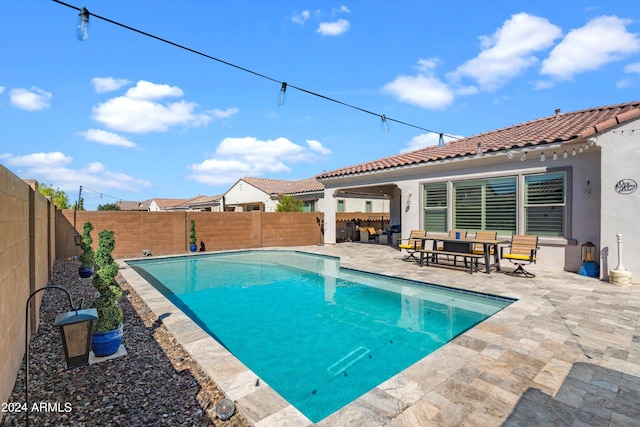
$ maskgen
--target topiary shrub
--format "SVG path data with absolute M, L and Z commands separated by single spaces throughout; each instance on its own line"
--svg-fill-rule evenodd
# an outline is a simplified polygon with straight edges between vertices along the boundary
M 93 267 L 95 262 L 94 258 L 95 254 L 92 246 L 93 240 L 90 234 L 94 228 L 91 222 L 86 222 L 83 226 L 82 239 L 80 245 L 82 252 L 79 258 L 82 267 Z
M 190 236 L 189 234 L 190 240 L 190 246 L 196 246 L 197 241 L 196 236 L 195 220 L 192 219 L 190 223 Z
M 98 311 L 98 319 L 94 324 L 94 332 L 102 332 L 118 329 L 122 323 L 123 319 L 122 309 L 118 306 L 118 302 L 122 294 L 122 290 L 115 279 L 117 275 L 119 268 L 112 257 L 112 252 L 115 247 L 115 243 L 114 232 L 110 230 L 104 230 L 99 233 L 98 248 L 95 254 L 95 258 L 96 262 L 100 268 L 93 277 L 92 284 L 99 293 L 90 306 Z

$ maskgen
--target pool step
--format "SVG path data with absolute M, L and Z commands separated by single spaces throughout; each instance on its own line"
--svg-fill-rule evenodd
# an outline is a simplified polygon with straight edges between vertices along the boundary
M 360 346 L 327 368 L 329 372 L 336 376 L 340 374 L 345 371 L 348 367 L 352 365 L 370 352 L 368 348 Z

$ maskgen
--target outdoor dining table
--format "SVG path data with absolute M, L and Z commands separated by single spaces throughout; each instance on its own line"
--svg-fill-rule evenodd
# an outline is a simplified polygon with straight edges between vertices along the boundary
M 454 238 L 450 237 L 442 237 L 429 236 L 422 238 L 422 247 L 425 247 L 426 241 L 429 240 L 433 240 L 433 250 L 437 250 L 439 241 L 443 243 L 443 252 L 455 252 L 463 254 L 473 253 L 474 244 L 481 244 L 483 247 L 485 262 L 485 272 L 490 275 L 491 267 L 495 267 L 496 271 L 500 271 L 498 251 L 498 246 L 501 244 L 506 244 L 510 243 L 510 240 L 498 239 Z M 492 249 L 494 256 L 494 263 L 490 262 Z

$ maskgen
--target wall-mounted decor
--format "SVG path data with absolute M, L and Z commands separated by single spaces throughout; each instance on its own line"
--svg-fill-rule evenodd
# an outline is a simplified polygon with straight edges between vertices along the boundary
M 625 195 L 630 194 L 636 191 L 638 185 L 636 181 L 632 179 L 622 179 L 616 183 L 615 188 L 614 188 L 617 193 Z

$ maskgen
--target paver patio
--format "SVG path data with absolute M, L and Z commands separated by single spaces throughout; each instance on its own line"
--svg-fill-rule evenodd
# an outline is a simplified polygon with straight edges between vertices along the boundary
M 317 426 L 425 426 L 429 425 L 464 426 L 600 425 L 637 426 L 640 416 L 640 286 L 618 287 L 602 281 L 568 272 L 545 270 L 543 263 L 527 268 L 538 276 L 530 279 L 514 278 L 500 273 L 484 274 L 439 267 L 421 267 L 414 262 L 403 261 L 404 254 L 389 246 L 361 243 L 343 243 L 336 245 L 300 247 L 296 250 L 340 257 L 341 266 L 382 274 L 514 298 L 518 301 L 318 423 Z M 275 426 L 303 426 L 312 424 L 306 418 L 183 314 L 131 269 L 126 267 L 121 270 L 122 275 L 158 316 L 163 315 L 165 325 L 228 396 L 234 400 L 247 419 L 258 427 Z M 503 269 L 513 269 L 510 264 L 502 262 Z

